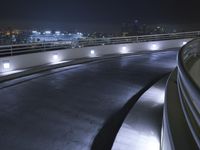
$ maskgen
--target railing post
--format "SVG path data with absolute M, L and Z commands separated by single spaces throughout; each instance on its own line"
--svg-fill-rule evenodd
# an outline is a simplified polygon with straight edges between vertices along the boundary
M 47 50 L 45 48 L 45 43 L 43 41 L 43 51 Z
M 136 43 L 140 42 L 138 40 L 138 36 L 136 36 Z
M 198 31 L 198 37 L 200 35 L 200 31 Z
M 10 48 L 11 50 L 11 56 L 13 56 L 13 48 L 12 44 Z

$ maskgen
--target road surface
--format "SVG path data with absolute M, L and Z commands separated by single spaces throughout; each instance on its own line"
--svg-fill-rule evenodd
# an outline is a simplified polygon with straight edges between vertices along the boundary
M 154 80 L 158 79 L 173 69 L 176 64 L 176 51 L 167 51 L 163 52 L 159 52 L 127 56 L 109 59 L 109 60 L 94 62 L 80 65 L 77 67 L 66 69 L 56 73 L 50 72 L 35 78 L 4 88 L 0 88 L 0 150 L 69 150 L 108 149 L 112 143 L 112 139 L 117 129 L 124 117 L 122 113 L 129 101 L 142 89 Z

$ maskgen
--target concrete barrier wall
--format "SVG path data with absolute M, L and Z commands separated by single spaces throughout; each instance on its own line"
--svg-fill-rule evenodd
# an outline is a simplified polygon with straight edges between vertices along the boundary
M 87 57 L 99 57 L 104 55 L 113 54 L 117 54 L 134 53 L 142 51 L 151 51 L 162 50 L 172 48 L 182 47 L 185 43 L 186 42 L 190 41 L 192 39 L 181 39 L 177 40 L 167 40 L 163 41 L 145 42 L 138 43 L 124 44 L 109 45 L 99 46 L 81 48 L 69 49 L 59 50 L 44 52 L 29 54 L 15 56 L 7 57 L 0 58 L 0 73 L 2 72 L 14 70 L 18 70 L 27 68 L 35 66 L 43 65 L 55 62 L 56 61 L 62 61 L 80 58 Z M 6 62 L 9 66 L 7 69 L 5 66 Z

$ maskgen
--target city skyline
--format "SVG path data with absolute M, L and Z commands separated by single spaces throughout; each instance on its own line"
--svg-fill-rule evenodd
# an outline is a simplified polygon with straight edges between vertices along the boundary
M 13 1 L 11 6 L 8 1 L 2 0 L 1 3 L 2 7 L 0 11 L 0 26 L 16 26 L 22 28 L 42 27 L 45 28 L 57 28 L 62 29 L 71 28 L 79 30 L 88 30 L 86 31 L 101 30 L 105 31 L 114 30 L 118 30 L 121 24 L 121 23 L 137 19 L 144 23 L 155 24 L 198 24 L 199 22 L 200 14 L 197 8 L 197 2 L 193 1 L 188 2 L 184 0 L 182 1 L 160 1 L 156 0 L 150 1 L 145 0 L 137 1 L 133 0 L 105 1 L 106 0 L 98 1 L 87 0 L 85 1 L 78 0 L 72 1 L 66 1 L 62 0 L 54 1 L 49 1 L 45 0 L 41 1 L 34 0 L 25 1 L 27 0 L 19 0 Z

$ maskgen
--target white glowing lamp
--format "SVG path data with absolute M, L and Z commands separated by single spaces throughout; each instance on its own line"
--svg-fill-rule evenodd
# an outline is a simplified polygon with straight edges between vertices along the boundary
M 3 68 L 6 69 L 10 69 L 10 63 L 8 62 L 4 62 L 3 64 Z
M 157 44 L 152 44 L 151 49 L 152 50 L 158 50 L 159 48 Z
M 122 46 L 121 53 L 124 54 L 128 53 L 128 51 L 127 47 L 124 46 L 123 48 Z
M 185 41 L 184 40 L 183 45 L 186 45 L 188 43 Z
M 51 62 L 58 62 L 59 61 L 59 57 L 58 54 L 53 54 L 53 61 Z
M 91 55 L 94 55 L 95 53 L 94 49 L 93 51 L 92 49 L 90 52 Z

